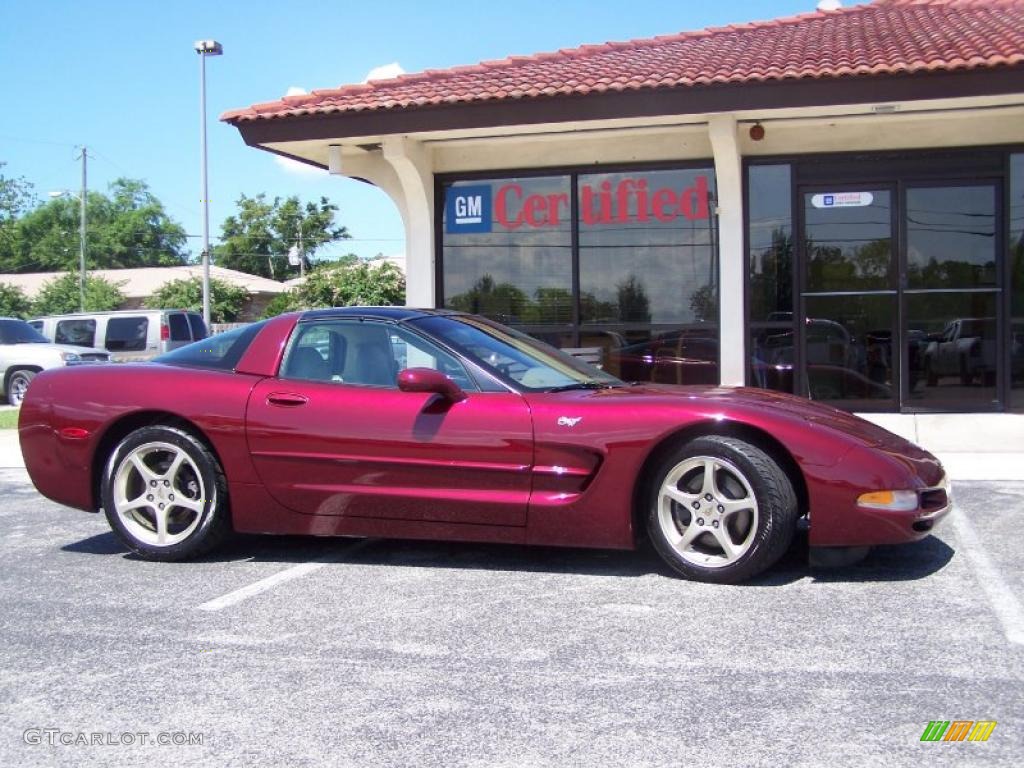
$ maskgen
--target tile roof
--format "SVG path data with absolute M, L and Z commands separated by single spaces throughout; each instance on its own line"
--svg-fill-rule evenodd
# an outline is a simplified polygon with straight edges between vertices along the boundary
M 220 119 L 233 123 L 306 115 L 411 109 L 443 105 L 648 89 L 665 89 L 806 79 L 849 78 L 876 75 L 1005 67 L 1024 63 L 1024 0 L 878 0 L 870 4 L 639 40 L 606 43 L 425 72 L 298 95 L 225 113 Z

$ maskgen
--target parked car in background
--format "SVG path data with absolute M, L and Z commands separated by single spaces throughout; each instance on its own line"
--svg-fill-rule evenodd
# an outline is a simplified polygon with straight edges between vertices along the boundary
M 33 319 L 28 322 L 51 342 L 88 347 L 101 347 L 110 352 L 114 361 L 136 362 L 144 361 L 190 343 L 207 338 L 208 332 L 201 315 L 195 312 L 177 309 L 142 309 L 47 316 Z
M 931 341 L 924 353 L 924 367 L 928 386 L 936 386 L 940 377 L 959 376 L 961 385 L 971 385 L 977 376 L 982 384 L 990 386 L 995 383 L 996 361 L 996 318 L 966 318 L 954 320 L 947 324 L 941 335 Z
M 42 370 L 86 363 L 107 362 L 110 354 L 103 350 L 66 345 L 53 344 L 25 321 L 12 318 L 0 318 L 0 384 L 3 396 L 10 405 L 20 406 L 33 378 Z

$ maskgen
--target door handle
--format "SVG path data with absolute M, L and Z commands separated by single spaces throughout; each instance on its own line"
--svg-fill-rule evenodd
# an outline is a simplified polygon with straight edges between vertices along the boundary
M 302 395 L 291 393 L 270 393 L 266 399 L 268 404 L 283 407 L 296 407 L 304 405 L 308 402 L 308 398 Z

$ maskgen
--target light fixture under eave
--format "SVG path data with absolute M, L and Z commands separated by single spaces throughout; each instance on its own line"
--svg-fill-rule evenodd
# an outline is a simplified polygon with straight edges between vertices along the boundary
M 759 122 L 757 122 L 749 128 L 749 135 L 752 141 L 762 141 L 765 135 L 765 127 Z
M 328 170 L 330 175 L 343 175 L 342 162 L 341 145 L 334 145 L 328 146 Z

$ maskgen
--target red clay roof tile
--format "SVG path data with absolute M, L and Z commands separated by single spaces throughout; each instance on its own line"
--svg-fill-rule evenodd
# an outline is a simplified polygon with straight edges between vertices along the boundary
M 1009 66 L 1024 62 L 1024 0 L 877 0 L 872 4 L 643 39 L 592 45 L 413 74 L 293 96 L 225 113 L 220 119 L 233 123 L 303 115 L 397 109 L 504 99 L 533 99 L 631 89 L 659 89 L 811 78 L 843 78 L 912 72 L 948 71 Z

